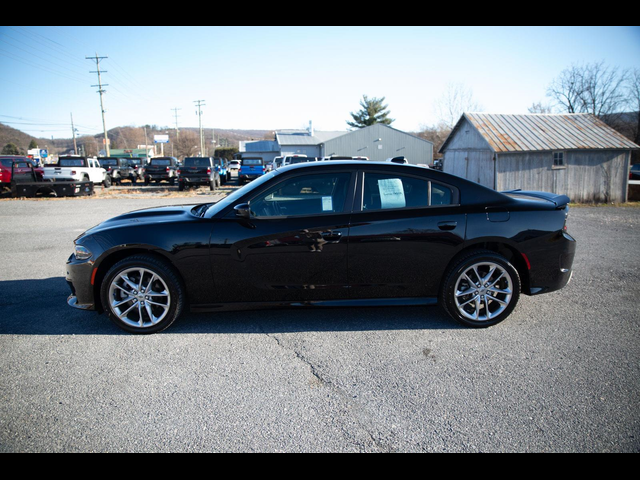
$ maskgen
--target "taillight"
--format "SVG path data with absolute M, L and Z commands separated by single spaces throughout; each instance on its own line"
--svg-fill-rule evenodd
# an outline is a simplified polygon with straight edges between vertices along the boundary
M 209 166 L 207 169 L 207 174 L 210 175 L 211 173 L 211 169 Z
M 170 172 L 170 168 L 168 165 L 166 168 L 166 172 L 169 173 Z
M 176 172 L 177 175 L 181 175 L 181 170 L 179 169 L 177 169 Z
M 72 175 L 76 175 L 76 171 L 73 171 L 72 169 L 71 174 Z

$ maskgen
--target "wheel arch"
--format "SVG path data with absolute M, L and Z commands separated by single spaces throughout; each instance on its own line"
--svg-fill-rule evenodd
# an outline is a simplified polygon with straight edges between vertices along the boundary
M 104 258 L 100 262 L 97 268 L 92 284 L 96 310 L 101 313 L 104 311 L 100 293 L 101 286 L 104 279 L 111 268 L 120 261 L 132 256 L 139 255 L 147 255 L 161 261 L 171 268 L 184 287 L 184 281 L 180 273 L 167 256 L 161 253 L 160 251 L 142 247 L 134 247 L 116 250 L 111 252 Z
M 449 263 L 449 267 L 453 264 L 457 263 L 461 258 L 469 255 L 476 251 L 483 250 L 493 252 L 502 256 L 512 264 L 516 269 L 520 277 L 522 291 L 527 294 L 530 290 L 528 259 L 514 246 L 502 241 L 496 240 L 487 241 L 481 241 L 466 245 Z

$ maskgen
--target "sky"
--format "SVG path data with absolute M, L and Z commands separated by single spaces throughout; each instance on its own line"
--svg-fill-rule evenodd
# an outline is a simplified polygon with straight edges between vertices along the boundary
M 417 132 L 439 120 L 435 106 L 450 85 L 459 85 L 471 92 L 481 110 L 490 113 L 526 113 L 534 102 L 548 103 L 547 86 L 567 67 L 603 61 L 609 68 L 640 68 L 640 27 L 465 27 L 269 26 L 181 27 L 161 26 L 0 26 L 0 122 L 39 138 L 72 138 L 71 119 L 79 135 L 99 135 L 103 129 L 95 56 L 99 56 L 106 128 L 153 125 L 169 129 L 199 126 L 196 102 L 201 101 L 203 128 L 273 130 L 306 128 L 311 121 L 315 130 L 347 130 L 351 112 L 359 111 L 363 96 L 384 98 L 395 128 L 408 132 Z

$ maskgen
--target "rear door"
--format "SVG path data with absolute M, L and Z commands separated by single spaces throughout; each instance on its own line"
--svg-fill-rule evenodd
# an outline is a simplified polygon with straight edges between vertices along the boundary
M 349 278 L 351 298 L 420 297 L 437 295 L 443 272 L 451 258 L 465 240 L 466 216 L 460 212 L 458 191 L 455 187 L 432 181 L 428 177 L 384 171 L 366 170 L 359 173 L 359 185 L 351 223 L 349 247 Z

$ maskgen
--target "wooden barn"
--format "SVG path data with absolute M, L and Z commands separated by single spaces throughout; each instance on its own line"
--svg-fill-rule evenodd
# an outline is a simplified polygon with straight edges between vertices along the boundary
M 521 115 L 464 113 L 439 151 L 443 154 L 443 170 L 500 191 L 517 189 L 543 191 L 567 195 L 574 202 L 581 203 L 602 202 L 627 202 L 629 166 L 631 151 L 640 147 L 592 115 L 584 114 L 525 114 Z

